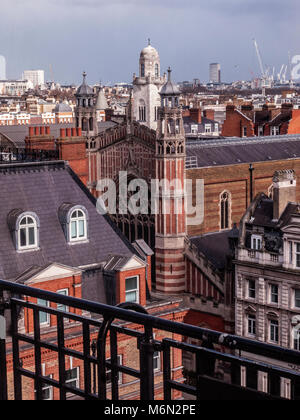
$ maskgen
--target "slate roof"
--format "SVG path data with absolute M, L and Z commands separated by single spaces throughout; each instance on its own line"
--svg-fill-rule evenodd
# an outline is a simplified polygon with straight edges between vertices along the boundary
M 119 255 L 127 257 L 137 253 L 129 242 L 113 224 L 107 216 L 102 216 L 97 213 L 93 197 L 65 162 L 44 162 L 41 163 L 1 165 L 0 170 L 0 278 L 12 281 L 26 271 L 34 266 L 42 267 L 53 262 L 60 263 L 74 268 L 96 264 L 100 265 L 107 260 L 110 255 Z M 39 235 L 40 239 L 40 247 L 38 251 L 17 252 L 14 245 L 11 232 L 9 228 L 7 218 L 12 209 L 19 209 L 36 213 L 40 223 Z M 63 229 L 58 217 L 58 210 L 63 202 L 69 202 L 86 207 L 89 217 L 88 224 L 89 240 L 84 243 L 69 245 L 66 240 Z
M 107 130 L 107 129 L 115 127 L 119 125 L 119 124 L 113 121 L 101 121 L 97 123 L 98 129 L 98 133 L 101 133 Z
M 273 200 L 264 196 L 262 196 L 260 201 L 258 203 L 253 214 L 253 225 L 257 226 L 274 227 L 276 226 L 277 222 L 273 222 Z
M 53 111 L 53 112 L 57 113 L 64 112 L 72 112 L 72 109 L 68 104 L 64 103 L 58 103 L 55 107 Z
M 20 148 L 25 148 L 25 138 L 28 134 L 29 130 L 29 126 L 21 125 L 19 126 L 16 125 L 12 126 L 0 126 L 0 134 L 4 135 L 13 143 L 15 147 Z M 60 128 L 71 128 L 75 125 L 71 123 L 63 123 L 61 124 L 50 124 L 50 135 L 56 138 L 60 137 Z M 41 123 L 39 124 L 30 124 L 31 127 L 40 126 L 45 126 Z
M 205 255 L 205 256 L 217 269 L 221 271 L 225 269 L 226 265 L 226 259 L 227 255 L 231 255 L 231 251 L 228 238 L 232 231 L 231 230 L 219 232 L 189 238 L 193 245 L 195 245 L 200 252 Z
M 291 159 L 300 158 L 300 135 L 287 135 L 283 136 L 257 137 L 243 139 L 239 138 L 230 138 L 211 140 L 196 140 L 188 141 L 186 146 L 187 158 L 191 158 L 195 159 L 195 163 L 192 168 L 199 168 L 217 166 L 223 166 L 244 163 L 251 163 L 267 161 L 286 160 Z

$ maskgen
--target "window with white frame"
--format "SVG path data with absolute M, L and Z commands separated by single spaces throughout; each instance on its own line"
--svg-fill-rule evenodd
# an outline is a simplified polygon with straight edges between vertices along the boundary
M 251 314 L 249 314 L 248 317 L 248 335 L 255 336 L 256 336 L 256 319 L 255 315 Z
M 139 303 L 139 278 L 140 277 L 136 276 L 134 277 L 126 278 L 125 281 L 125 302 Z
M 21 250 L 25 250 L 37 248 L 38 244 L 38 231 L 37 222 L 35 218 L 31 215 L 24 215 L 26 216 L 22 217 L 19 223 L 18 228 L 18 249 Z
M 300 351 L 300 325 L 298 325 L 293 328 L 293 341 L 294 350 Z
M 196 125 L 191 125 L 191 133 L 194 134 L 198 134 L 198 125 L 194 124 Z
M 279 289 L 278 285 L 272 284 L 270 286 L 270 302 L 276 304 L 278 304 L 279 300 Z
M 253 299 L 257 298 L 256 297 L 256 284 L 255 280 L 251 279 L 249 279 L 248 282 L 248 298 Z
M 65 383 L 69 386 L 75 388 L 79 388 L 79 367 L 75 367 L 65 371 Z
M 107 384 L 111 384 L 112 380 L 112 371 L 111 369 L 107 369 L 106 372 L 106 380 Z M 118 384 L 122 384 L 122 372 L 118 371 Z M 120 367 L 122 364 L 122 357 L 123 356 L 119 355 L 117 357 L 117 362 Z M 110 362 L 111 362 L 111 359 L 108 359 L 105 361 Z
M 153 355 L 153 362 L 154 372 L 158 372 L 161 371 L 161 355 L 159 351 L 155 351 Z M 153 334 L 153 338 L 155 339 L 155 334 Z
M 211 124 L 205 124 L 205 133 L 211 133 Z
M 53 400 L 53 387 L 50 385 L 46 383 L 45 383 L 43 384 L 42 385 L 42 400 Z M 47 378 L 52 379 L 53 375 L 49 375 L 47 376 L 44 377 Z M 36 391 L 35 389 L 35 393 L 36 395 Z
M 68 312 L 68 306 L 64 305 L 66 304 L 57 303 L 57 309 L 64 312 Z M 69 292 L 68 293 L 68 289 L 60 289 L 62 290 L 58 290 L 57 293 L 64 296 L 68 296 Z
M 251 238 L 251 249 L 256 250 L 261 250 L 262 248 L 262 236 L 258 235 L 252 235 Z
M 263 126 L 259 126 L 258 129 L 258 136 L 263 136 L 264 132 L 264 127 Z
M 271 128 L 271 135 L 276 136 L 277 134 L 278 136 L 280 132 L 279 127 L 280 126 L 274 126 L 272 127 Z
M 70 241 L 73 242 L 85 240 L 87 239 L 87 225 L 86 216 L 82 209 L 76 209 L 71 213 L 70 220 Z
M 242 130 L 243 130 L 243 137 L 247 137 L 247 128 L 245 125 Z
M 49 325 L 50 323 L 50 314 L 46 312 L 40 311 L 39 312 L 39 319 L 40 325 Z M 37 300 L 37 304 L 40 306 L 48 307 L 50 306 L 49 301 L 48 301 L 41 299 L 38 298 Z
M 296 289 L 295 292 L 294 304 L 295 308 L 299 308 L 300 310 L 300 289 Z
M 279 324 L 277 320 L 270 320 L 269 329 L 270 327 L 270 338 L 269 336 L 270 341 L 274 343 L 278 343 L 279 341 Z

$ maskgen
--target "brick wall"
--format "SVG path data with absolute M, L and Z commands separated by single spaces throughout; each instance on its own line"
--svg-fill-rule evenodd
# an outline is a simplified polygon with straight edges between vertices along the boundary
M 231 193 L 231 226 L 234 223 L 239 223 L 250 202 L 250 177 L 248 164 L 239 164 L 223 167 L 216 167 L 187 170 L 185 175 L 189 179 L 204 179 L 204 222 L 200 225 L 187 227 L 188 236 L 195 236 L 210 232 L 215 232 L 220 230 L 220 194 L 225 190 Z M 300 159 L 295 158 L 287 161 L 283 160 L 279 161 L 259 162 L 254 164 L 253 180 L 253 198 L 260 192 L 267 193 L 268 189 L 272 184 L 273 175 L 276 170 L 290 169 L 294 169 L 297 180 L 296 200 L 300 202 Z M 195 206 L 195 195 L 193 199 Z
M 226 109 L 226 118 L 223 124 L 222 131 L 222 136 L 229 137 L 244 137 L 243 128 L 246 126 L 247 132 L 245 137 L 250 137 L 254 136 L 254 126 L 253 122 L 240 112 L 236 110 L 233 105 L 229 105 Z

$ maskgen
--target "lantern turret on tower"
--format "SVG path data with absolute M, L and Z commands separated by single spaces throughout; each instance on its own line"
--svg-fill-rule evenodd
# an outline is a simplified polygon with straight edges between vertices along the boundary
M 83 83 L 78 89 L 75 95 L 77 103 L 75 111 L 76 123 L 76 128 L 82 128 L 82 134 L 88 137 L 97 135 L 97 122 L 95 102 L 95 95 L 94 91 L 91 87 L 87 85 L 86 80 L 86 74 L 84 71 L 83 76 Z

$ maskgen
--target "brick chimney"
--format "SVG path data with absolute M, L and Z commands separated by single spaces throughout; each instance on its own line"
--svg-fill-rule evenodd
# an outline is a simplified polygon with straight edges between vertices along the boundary
M 253 119 L 253 107 L 252 103 L 247 103 L 249 104 L 243 104 L 241 107 L 241 112 L 248 117 L 248 118 Z
M 70 166 L 73 170 L 78 176 L 85 185 L 87 185 L 88 177 L 88 162 L 86 156 L 86 139 L 82 136 L 82 132 L 81 128 L 74 129 L 68 128 L 66 129 L 60 129 L 60 136 L 56 141 L 59 152 L 59 157 L 60 159 L 68 161 Z
M 25 146 L 27 150 L 56 150 L 55 142 L 55 138 L 50 134 L 50 126 L 30 126 L 28 134 L 25 138 Z
M 202 119 L 202 112 L 200 108 L 191 108 L 190 111 L 190 116 L 191 120 L 198 124 L 201 123 Z
M 273 219 L 278 220 L 282 214 L 286 207 L 289 202 L 296 202 L 296 179 L 295 175 L 294 170 L 281 170 L 275 172 L 273 178 Z
M 213 120 L 215 119 L 215 110 L 213 109 L 207 109 L 203 111 L 203 113 L 204 117 L 208 119 Z

